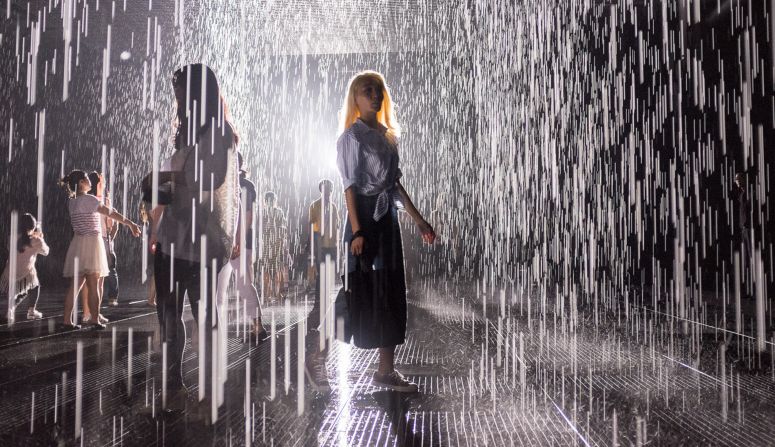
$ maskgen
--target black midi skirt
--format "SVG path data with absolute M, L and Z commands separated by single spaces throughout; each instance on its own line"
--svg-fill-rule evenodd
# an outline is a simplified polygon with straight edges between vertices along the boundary
M 362 231 L 365 236 L 364 252 L 359 256 L 354 257 L 347 246 L 347 273 L 348 277 L 347 304 L 347 312 L 349 316 L 349 329 L 356 347 L 367 349 L 396 346 L 405 342 L 407 315 L 406 289 L 403 253 L 397 211 L 392 205 L 389 212 L 378 221 L 374 221 L 373 216 L 377 197 L 356 195 L 356 206 Z M 343 241 L 349 244 L 353 230 L 347 217 Z

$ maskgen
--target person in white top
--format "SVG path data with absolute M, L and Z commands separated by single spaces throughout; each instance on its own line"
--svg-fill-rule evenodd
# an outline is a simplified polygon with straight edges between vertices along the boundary
M 256 337 L 257 343 L 266 339 L 268 334 L 262 323 L 262 316 L 258 293 L 254 283 L 253 257 L 254 237 L 254 208 L 257 197 L 254 184 L 247 179 L 247 171 L 243 169 L 243 157 L 238 153 L 240 171 L 240 215 L 235 240 L 235 246 L 230 261 L 224 264 L 219 273 L 217 291 L 219 305 L 224 309 L 228 309 L 228 290 L 232 275 L 235 274 L 235 283 L 239 298 L 244 304 L 244 313 L 251 323 L 251 334 Z
M 113 240 L 117 234 L 118 226 L 114 224 L 113 220 L 102 214 L 100 218 L 101 235 L 105 248 L 108 264 L 109 271 L 108 276 L 99 278 L 98 283 L 98 301 L 101 307 L 104 295 L 107 293 L 111 307 L 118 304 L 113 301 L 117 301 L 118 291 L 118 276 L 116 270 L 116 257 L 113 248 Z M 88 174 L 92 186 L 89 194 L 93 195 L 108 207 L 112 206 L 110 200 L 105 194 L 105 180 L 103 175 L 99 172 L 94 171 Z M 83 311 L 83 322 L 89 322 L 92 316 L 92 312 L 89 307 L 88 300 L 89 290 L 86 284 L 81 291 L 80 295 Z M 105 324 L 110 321 L 99 312 L 96 312 L 101 323 Z
M 9 293 L 9 286 L 13 286 L 12 292 L 13 296 L 9 296 L 9 300 L 14 300 L 13 304 L 9 305 L 9 313 L 8 318 L 10 324 L 14 321 L 14 308 L 26 297 L 30 297 L 27 315 L 28 320 L 40 319 L 44 315 L 36 309 L 40 291 L 40 286 L 35 265 L 37 255 L 48 256 L 49 248 L 43 237 L 43 233 L 38 227 L 35 217 L 28 213 L 20 215 L 18 230 L 17 245 L 15 250 L 12 249 L 7 263 L 0 278 L 0 293 Z M 12 285 L 10 280 L 11 262 L 15 262 L 16 269 Z
M 119 223 L 128 226 L 135 238 L 141 234 L 139 226 L 111 208 L 104 205 L 95 196 L 88 194 L 91 187 L 91 183 L 86 173 L 80 170 L 75 170 L 60 180 L 60 184 L 67 192 L 69 197 L 68 208 L 74 234 L 67 251 L 63 273 L 66 278 L 74 278 L 65 296 L 64 329 L 77 329 L 76 318 L 74 311 L 74 302 L 84 284 L 88 285 L 90 309 L 99 309 L 98 280 L 109 273 L 104 245 L 101 235 L 100 215 L 107 216 Z M 98 319 L 91 318 L 91 325 L 99 329 L 106 327 Z

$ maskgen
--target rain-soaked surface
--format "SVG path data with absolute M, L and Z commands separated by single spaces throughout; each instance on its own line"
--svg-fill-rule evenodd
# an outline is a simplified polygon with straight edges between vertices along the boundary
M 0 0 L 0 263 L 13 252 L 20 213 L 34 213 L 52 251 L 37 261 L 43 320 L 33 321 L 0 290 L 0 445 L 775 445 L 775 328 L 773 318 L 775 215 L 770 184 L 775 162 L 775 0 L 485 0 L 481 1 L 405 0 Z M 284 302 L 257 284 L 271 338 L 258 345 L 247 339 L 242 301 L 231 300 L 221 329 L 220 396 L 199 396 L 198 336 L 189 337 L 184 366 L 189 398 L 174 400 L 161 385 L 163 356 L 154 309 L 146 305 L 144 240 L 121 228 L 116 241 L 121 304 L 103 310 L 110 321 L 105 331 L 60 331 L 65 281 L 62 270 L 72 230 L 59 178 L 74 168 L 104 172 L 115 209 L 138 221 L 140 180 L 172 152 L 173 70 L 194 61 L 209 64 L 217 74 L 258 198 L 273 190 L 287 221 L 289 285 Z M 396 351 L 396 367 L 420 386 L 417 394 L 398 394 L 371 386 L 378 354 L 331 339 L 326 362 L 331 391 L 314 391 L 298 364 L 316 353 L 297 338 L 314 299 L 305 279 L 310 256 L 308 211 L 322 177 L 334 180 L 334 204 L 345 209 L 336 164 L 337 116 L 349 77 L 366 68 L 385 74 L 403 131 L 399 146 L 403 184 L 439 236 L 435 247 L 424 246 L 411 219 L 401 216 L 409 288 L 408 341 Z M 331 275 L 326 294 L 333 298 L 341 285 Z M 196 326 L 186 310 L 190 336 Z
M 370 385 L 377 358 L 374 352 L 336 343 L 327 356 L 327 370 L 331 387 L 329 392 L 304 391 L 304 408 L 299 415 L 296 342 L 299 317 L 307 315 L 303 296 L 290 298 L 288 310 L 279 302 L 264 308 L 277 319 L 275 389 L 272 397 L 271 342 L 243 342 L 242 330 L 234 325 L 229 328 L 228 371 L 224 402 L 213 425 L 210 409 L 190 397 L 172 410 L 161 410 L 157 356 L 149 359 L 148 348 L 158 353 L 156 316 L 144 299 L 129 301 L 105 313 L 112 320 L 108 330 L 96 333 L 88 330 L 62 334 L 53 330 L 57 305 L 47 304 L 40 308 L 52 318 L 2 327 L 2 395 L 0 427 L 7 445 L 51 445 L 57 442 L 73 443 L 77 344 L 83 343 L 83 438 L 86 445 L 244 445 L 246 438 L 258 445 L 610 445 L 618 441 L 622 445 L 769 445 L 775 435 L 771 422 L 775 404 L 771 398 L 775 388 L 768 365 L 749 364 L 764 358 L 728 351 L 726 376 L 719 369 L 716 347 L 722 335 L 714 330 L 701 331 L 703 351 L 694 355 L 689 337 L 670 337 L 669 323 L 662 320 L 639 327 L 641 315 L 633 315 L 633 325 L 622 324 L 611 314 L 596 327 L 588 317 L 572 333 L 553 312 L 544 320 L 537 309 L 527 310 L 527 302 L 538 290 L 507 290 L 508 298 L 501 303 L 500 292 L 480 294 L 487 302 L 474 298 L 475 290 L 467 284 L 420 282 L 411 287 L 409 340 L 397 351 L 396 366 L 419 385 L 419 394 L 394 393 Z M 186 354 L 184 367 L 191 397 L 196 395 L 196 346 Z M 245 367 L 249 358 L 251 369 L 247 387 Z M 282 349 L 290 335 L 290 357 Z M 285 386 L 285 370 L 289 369 L 291 381 Z M 128 379 L 129 352 L 133 371 Z M 195 326 L 187 313 L 189 328 Z

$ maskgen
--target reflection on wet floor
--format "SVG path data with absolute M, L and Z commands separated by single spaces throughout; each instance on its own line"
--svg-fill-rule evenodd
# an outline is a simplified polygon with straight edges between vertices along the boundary
M 396 367 L 420 386 L 418 394 L 401 394 L 373 387 L 370 380 L 376 367 L 376 352 L 361 350 L 336 341 L 330 348 L 325 362 L 332 390 L 323 394 L 306 387 L 299 403 L 298 328 L 310 306 L 303 297 L 294 298 L 287 307 L 277 302 L 264 308 L 268 319 L 274 314 L 276 362 L 273 375 L 271 358 L 272 342 L 243 342 L 243 328 L 232 323 L 226 343 L 228 372 L 222 405 L 214 415 L 207 400 L 198 403 L 196 343 L 189 344 L 184 361 L 189 396 L 170 395 L 163 411 L 157 326 L 155 313 L 142 300 L 106 310 L 112 321 L 107 331 L 50 332 L 53 319 L 0 326 L 0 438 L 3 445 L 80 445 L 75 436 L 78 343 L 82 348 L 82 445 L 364 445 L 638 445 L 675 444 L 766 445 L 773 443 L 773 380 L 769 357 L 759 369 L 743 367 L 745 357 L 731 344 L 723 368 L 716 360 L 719 334 L 705 333 L 699 354 L 663 321 L 617 325 L 616 314 L 603 316 L 597 327 L 582 306 L 577 331 L 560 315 L 527 310 L 527 300 L 516 297 L 504 301 L 490 295 L 485 305 L 465 284 L 426 284 L 411 291 L 408 341 L 397 350 Z M 58 315 L 56 297 L 41 300 L 46 316 Z M 245 369 L 249 359 L 249 384 Z

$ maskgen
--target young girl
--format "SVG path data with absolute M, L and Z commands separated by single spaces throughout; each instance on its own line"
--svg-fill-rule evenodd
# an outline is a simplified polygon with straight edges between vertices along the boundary
M 14 306 L 18 305 L 20 300 L 26 297 L 30 297 L 27 315 L 28 321 L 42 318 L 42 313 L 36 310 L 37 303 L 40 291 L 39 282 L 35 265 L 37 255 L 48 256 L 49 248 L 44 240 L 42 232 L 38 228 L 35 217 L 28 213 L 20 215 L 18 230 L 17 246 L 13 249 L 5 268 L 0 278 L 0 293 L 7 293 L 9 284 L 9 275 L 11 261 L 16 263 L 15 286 L 15 297 L 8 297 L 17 301 Z M 15 316 L 11 314 L 8 319 L 11 323 Z
M 113 241 L 117 233 L 118 225 L 114 225 L 113 220 L 103 215 L 100 218 L 101 234 L 107 257 L 109 270 L 108 276 L 99 278 L 98 283 L 98 302 L 101 308 L 103 300 L 104 294 L 107 293 L 110 300 L 110 305 L 118 305 L 112 303 L 117 300 L 118 292 L 118 276 L 116 270 L 116 257 L 114 249 Z M 96 196 L 102 203 L 104 197 L 104 202 L 107 207 L 111 206 L 109 198 L 105 197 L 105 184 L 104 177 L 100 172 L 93 171 L 87 175 L 92 186 L 88 194 Z M 88 297 L 89 293 L 88 286 L 84 286 L 80 294 L 82 304 L 83 314 L 82 321 L 85 323 L 91 320 L 92 313 L 88 303 Z M 110 321 L 99 312 L 96 312 L 100 323 L 106 324 Z
M 135 237 L 140 236 L 140 228 L 133 222 L 114 210 L 101 204 L 98 198 L 88 193 L 91 188 L 91 183 L 86 173 L 80 170 L 74 170 L 59 182 L 69 195 L 68 207 L 74 234 L 67 251 L 63 273 L 66 278 L 75 278 L 70 284 L 65 298 L 64 321 L 64 329 L 79 329 L 74 312 L 74 301 L 85 283 L 89 289 L 89 308 L 98 312 L 99 308 L 98 282 L 99 278 L 107 276 L 109 272 L 106 253 L 101 233 L 100 214 L 108 217 L 119 223 L 127 226 Z M 91 325 L 100 329 L 106 327 L 96 318 L 91 318 Z
M 397 210 L 402 207 L 412 217 L 426 243 L 433 243 L 436 236 L 432 227 L 417 210 L 400 182 L 402 175 L 399 165 L 398 145 L 399 127 L 393 114 L 391 99 L 382 74 L 371 71 L 358 73 L 350 81 L 340 117 L 340 134 L 337 144 L 337 165 L 342 179 L 346 202 L 347 218 L 343 241 L 350 244 L 347 256 L 347 273 L 353 280 L 349 281 L 353 302 L 359 307 L 349 309 L 354 342 L 359 348 L 379 348 L 379 364 L 372 381 L 374 385 L 402 392 L 417 392 L 417 386 L 406 379 L 394 368 L 394 348 L 405 341 L 407 311 L 404 263 Z M 356 288 L 358 278 L 363 278 L 364 287 Z

